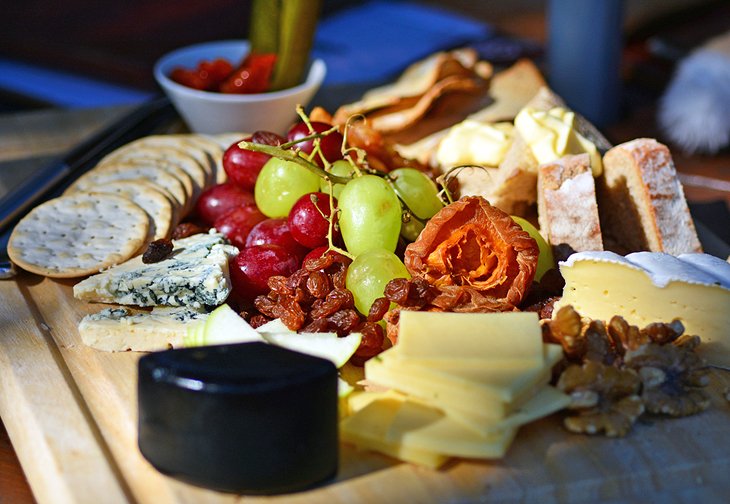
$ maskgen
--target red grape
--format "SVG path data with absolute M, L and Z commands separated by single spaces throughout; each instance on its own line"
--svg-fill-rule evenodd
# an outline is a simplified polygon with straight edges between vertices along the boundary
M 223 167 L 228 177 L 230 183 L 237 185 L 249 191 L 253 191 L 257 177 L 263 166 L 270 158 L 270 156 L 259 152 L 242 149 L 238 146 L 238 141 L 228 147 L 223 156 L 222 161 Z M 245 138 L 244 140 L 259 144 L 272 145 L 276 146 L 286 142 L 284 138 L 275 133 L 264 131 L 256 131 L 253 136 Z
M 269 277 L 276 275 L 291 276 L 299 267 L 300 263 L 299 258 L 281 246 L 268 244 L 252 246 L 242 249 L 236 257 L 230 263 L 230 274 L 235 297 L 250 304 L 257 295 L 264 294 L 269 290 L 267 284 Z
M 271 244 L 282 246 L 301 259 L 310 250 L 296 241 L 291 234 L 286 218 L 271 218 L 260 222 L 253 227 L 246 240 L 246 247 L 258 245 Z
M 342 148 L 343 137 L 339 132 L 335 131 L 320 139 L 320 147 L 321 153 L 328 162 L 332 163 L 337 160 L 342 159 L 341 146 Z M 309 129 L 306 123 L 300 121 L 290 129 L 287 135 L 287 140 L 290 142 L 295 141 L 313 134 Z M 292 148 L 297 148 L 307 154 L 311 154 L 314 148 L 314 143 L 312 139 L 295 144 Z M 332 128 L 332 125 L 322 122 L 313 121 L 311 125 L 315 133 L 322 133 Z M 313 161 L 320 166 L 324 166 L 321 156 L 317 155 Z
M 267 218 L 255 205 L 249 205 L 232 209 L 215 220 L 214 227 L 228 238 L 232 244 L 241 249 L 245 247 L 247 237 L 254 226 Z
M 328 244 L 327 239 L 327 235 L 329 228 L 329 223 L 326 217 L 330 217 L 330 195 L 321 192 L 307 193 L 296 201 L 288 216 L 289 229 L 294 239 L 303 245 L 311 249 Z M 336 199 L 332 204 L 336 208 Z M 335 228 L 334 235 L 339 234 Z M 316 199 L 316 204 L 311 200 Z M 336 240 L 337 236 L 333 236 Z
M 216 185 L 204 191 L 200 196 L 196 204 L 196 213 L 207 225 L 211 225 L 222 215 L 234 208 L 255 205 L 254 197 L 252 193 L 234 185 L 228 183 Z

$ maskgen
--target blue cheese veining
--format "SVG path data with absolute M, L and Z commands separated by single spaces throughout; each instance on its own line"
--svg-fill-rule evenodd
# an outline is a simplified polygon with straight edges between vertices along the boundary
M 227 243 L 223 235 L 213 230 L 209 233 L 195 235 L 173 242 L 174 248 L 171 256 L 157 263 L 144 264 L 139 256 L 101 273 L 92 276 L 74 286 L 74 297 L 84 301 L 143 306 L 187 306 L 193 308 L 221 305 L 232 291 L 228 268 L 228 260 L 239 252 L 237 248 Z

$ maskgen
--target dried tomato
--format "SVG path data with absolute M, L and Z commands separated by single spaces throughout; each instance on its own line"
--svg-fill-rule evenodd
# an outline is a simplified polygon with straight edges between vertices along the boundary
M 225 80 L 220 84 L 219 91 L 223 93 L 245 94 L 258 93 L 264 92 L 268 90 L 276 59 L 276 54 L 252 54 L 248 55 L 242 64 Z
M 422 277 L 441 292 L 431 303 L 438 309 L 467 312 L 514 310 L 526 294 L 534 278 L 539 250 L 537 244 L 510 216 L 481 197 L 465 197 L 447 206 L 431 218 L 417 240 L 406 248 L 404 263 L 413 277 Z

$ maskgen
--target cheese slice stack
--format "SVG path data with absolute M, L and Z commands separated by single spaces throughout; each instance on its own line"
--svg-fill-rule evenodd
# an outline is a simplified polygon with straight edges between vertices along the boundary
M 624 257 L 611 252 L 578 252 L 560 264 L 560 270 L 566 282 L 562 299 L 554 307 L 554 314 L 563 306 L 572 305 L 581 316 L 608 321 L 615 315 L 620 315 L 633 325 L 641 327 L 654 322 L 670 322 L 676 318 L 680 319 L 687 334 L 700 336 L 702 342 L 698 351 L 712 364 L 730 369 L 730 264 L 716 257 L 706 254 L 684 254 L 676 256 L 658 252 L 636 252 Z
M 569 403 L 568 397 L 548 385 L 552 366 L 562 358 L 562 349 L 557 345 L 543 344 L 538 318 L 535 313 L 440 313 L 404 311 L 400 314 L 398 344 L 365 363 L 365 377 L 369 382 L 388 388 L 388 392 L 365 392 L 351 395 L 349 405 L 351 414 L 341 422 L 341 438 L 362 448 L 375 450 L 403 460 L 431 467 L 438 467 L 451 457 L 490 459 L 503 457 L 521 425 L 560 410 Z

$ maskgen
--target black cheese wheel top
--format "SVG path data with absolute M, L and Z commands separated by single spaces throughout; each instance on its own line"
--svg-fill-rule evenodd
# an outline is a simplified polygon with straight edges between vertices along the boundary
M 158 470 L 190 483 L 221 491 L 255 494 L 273 494 L 301 490 L 333 477 L 337 468 L 337 371 L 332 362 L 263 343 L 240 344 L 180 349 L 152 353 L 140 359 L 138 391 L 139 413 L 139 446 L 142 453 Z

